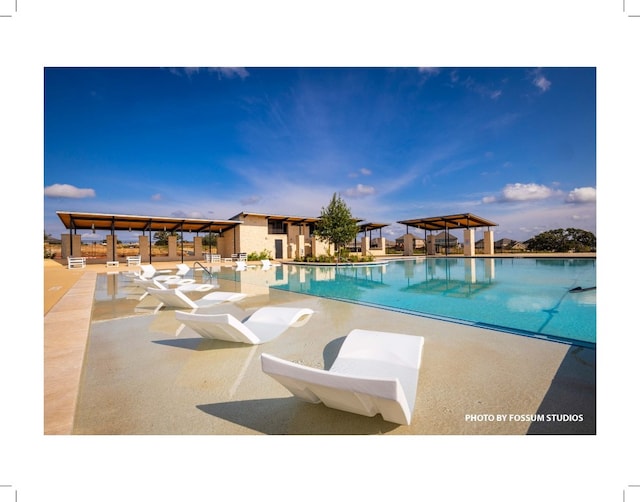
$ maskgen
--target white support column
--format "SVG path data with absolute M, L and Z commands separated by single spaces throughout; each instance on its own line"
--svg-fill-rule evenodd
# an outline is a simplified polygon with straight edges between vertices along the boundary
M 432 256 L 436 254 L 436 243 L 435 245 L 436 240 L 436 236 L 431 234 L 427 236 L 427 244 L 426 242 L 427 248 L 427 254 Z
M 410 234 L 405 234 L 404 237 L 403 241 L 404 245 L 403 255 L 406 256 L 412 256 L 413 254 L 413 249 L 414 239 L 412 235 Z
M 364 257 L 368 256 L 370 249 L 370 242 L 369 237 L 364 236 L 366 237 L 362 237 L 361 242 L 361 253 L 363 257 Z
M 472 228 L 468 228 L 464 230 L 464 256 L 475 256 L 475 230 Z
M 493 255 L 494 253 L 494 237 L 493 232 L 492 230 L 488 230 L 484 232 L 484 239 L 483 243 L 484 245 L 484 249 L 483 250 L 485 254 Z

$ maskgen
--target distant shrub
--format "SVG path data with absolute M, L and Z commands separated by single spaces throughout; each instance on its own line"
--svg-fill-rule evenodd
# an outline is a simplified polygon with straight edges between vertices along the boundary
M 250 261 L 257 261 L 269 259 L 270 260 L 272 259 L 270 251 L 269 251 L 265 249 L 259 253 L 257 252 L 252 252 L 247 255 L 247 260 Z

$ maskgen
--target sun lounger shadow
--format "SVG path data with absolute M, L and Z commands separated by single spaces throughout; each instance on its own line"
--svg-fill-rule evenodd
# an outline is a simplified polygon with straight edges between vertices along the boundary
M 294 397 L 260 399 L 206 404 L 195 406 L 200 410 L 210 415 L 263 434 L 274 435 L 359 435 L 382 434 L 396 429 L 398 425 L 385 421 L 379 416 L 371 418 L 353 414 L 333 409 L 323 408 L 309 403 L 305 403 Z
M 154 340 L 152 343 L 195 351 L 205 351 L 226 349 L 239 347 L 237 343 L 218 340 L 192 337 L 194 338 L 181 338 L 161 340 Z

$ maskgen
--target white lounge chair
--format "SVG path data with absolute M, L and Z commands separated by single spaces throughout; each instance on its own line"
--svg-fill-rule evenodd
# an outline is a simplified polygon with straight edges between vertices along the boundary
M 148 287 L 155 287 L 161 289 L 169 289 L 162 283 L 153 278 L 147 279 L 139 277 L 135 277 L 133 281 L 138 286 L 146 289 Z
M 203 283 L 198 283 L 191 279 L 183 279 L 178 281 L 176 289 L 177 289 L 183 292 L 203 292 L 212 290 L 221 287 L 217 284 Z M 174 283 L 169 282 L 173 285 Z
M 234 270 L 239 271 L 244 271 L 248 269 L 246 262 L 247 261 L 237 261 Z
M 141 265 L 141 257 L 142 256 L 139 255 L 135 256 L 127 256 L 126 258 L 127 262 L 127 266 L 137 266 Z
M 187 265 L 182 263 L 177 265 L 177 270 L 176 274 L 172 275 L 156 275 L 152 277 L 160 282 L 164 282 L 165 284 L 183 286 L 196 283 L 196 279 L 188 279 L 184 277 L 192 269 Z M 182 288 L 183 292 L 186 288 Z M 213 287 L 208 288 L 213 290 Z
M 262 265 L 262 269 L 265 270 L 275 266 L 281 266 L 281 264 L 272 262 L 268 259 L 265 259 L 261 260 Z
M 180 288 L 166 289 L 155 288 L 147 287 L 147 292 L 162 302 L 166 307 L 189 309 L 196 309 L 214 306 L 220 303 L 238 301 L 248 296 L 242 293 L 224 292 L 213 292 L 206 295 L 200 299 L 194 301 L 185 295 Z
M 247 320 L 241 322 L 235 317 L 229 314 L 204 314 L 180 312 L 175 313 L 176 319 L 195 331 L 204 338 L 216 339 L 234 342 L 256 345 L 270 341 L 279 336 L 290 327 L 296 327 L 306 323 L 314 311 L 307 308 L 273 307 L 263 307 L 254 312 Z
M 162 270 L 158 270 L 151 264 L 140 264 L 141 271 L 139 276 L 144 279 L 156 278 L 160 275 L 167 274 L 172 271 L 169 269 Z
M 296 396 L 311 403 L 323 403 L 328 407 L 371 417 L 381 413 L 383 420 L 409 426 L 415 402 L 424 341 L 423 337 L 392 333 L 355 329 L 347 335 L 335 361 L 329 370 L 321 370 L 286 361 L 265 353 L 261 355 L 262 369 Z
M 178 270 L 177 269 L 176 275 L 183 277 L 188 273 L 189 273 L 191 269 L 187 264 L 181 263 L 176 265 Z

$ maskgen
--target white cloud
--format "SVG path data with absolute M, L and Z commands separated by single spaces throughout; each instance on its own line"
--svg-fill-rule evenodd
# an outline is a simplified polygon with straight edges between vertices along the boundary
M 360 175 L 365 176 L 369 176 L 373 173 L 370 169 L 366 168 L 361 168 L 356 172 L 352 172 L 347 175 L 351 178 L 356 178 L 360 176 Z
M 160 193 L 156 193 L 151 196 L 151 200 L 155 201 L 159 201 L 163 199 L 162 195 Z
M 507 185 L 503 188 L 500 196 L 485 196 L 482 200 L 483 203 L 488 204 L 498 202 L 519 202 L 541 200 L 547 199 L 561 193 L 546 186 L 533 183 L 525 184 L 517 183 Z
M 504 187 L 502 193 L 505 201 L 516 201 L 539 200 L 551 197 L 554 193 L 552 189 L 544 185 L 539 185 L 534 183 L 526 184 L 516 183 L 514 184 L 510 184 Z
M 521 207 L 516 212 L 505 206 L 492 206 L 498 211 L 484 211 L 482 216 L 495 222 L 499 225 L 496 229 L 496 240 L 505 237 L 522 241 L 526 240 L 544 231 L 561 228 L 577 228 L 596 233 L 596 218 L 595 207 L 589 204 L 577 205 L 571 205 L 562 204 L 537 204 Z
M 571 203 L 591 203 L 596 201 L 596 189 L 593 187 L 581 187 L 573 190 L 567 195 L 566 202 Z
M 81 240 L 85 241 L 88 240 L 100 240 L 104 239 L 103 235 L 91 233 L 86 233 L 81 235 Z
M 54 184 L 45 188 L 44 193 L 46 197 L 75 198 L 84 198 L 95 197 L 95 193 L 94 189 L 86 188 L 78 188 L 72 185 L 66 184 Z
M 202 212 L 198 211 L 188 211 L 178 210 L 170 213 L 170 216 L 176 218 L 184 218 L 203 219 L 204 217 Z
M 541 70 L 536 70 L 533 74 L 533 78 L 532 82 L 540 91 L 545 92 L 549 90 L 551 86 L 551 82 L 542 74 Z
M 373 195 L 375 191 L 374 187 L 366 185 L 361 184 L 357 184 L 357 187 L 347 189 L 344 193 L 346 197 L 357 198 Z
M 245 68 L 239 67 L 219 67 L 215 69 L 217 70 L 219 77 L 232 78 L 239 77 L 243 79 L 249 76 L 249 72 Z
M 179 77 L 185 76 L 189 78 L 200 73 L 202 71 L 206 73 L 213 73 L 217 74 L 219 79 L 226 78 L 232 78 L 239 77 L 243 79 L 249 76 L 249 72 L 245 68 L 239 67 L 217 67 L 211 68 L 189 67 L 182 67 L 180 68 L 169 68 L 169 72 Z
M 428 77 L 438 75 L 440 72 L 440 68 L 434 67 L 421 67 L 418 69 L 419 73 L 426 74 Z

